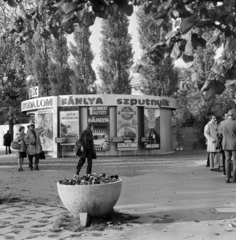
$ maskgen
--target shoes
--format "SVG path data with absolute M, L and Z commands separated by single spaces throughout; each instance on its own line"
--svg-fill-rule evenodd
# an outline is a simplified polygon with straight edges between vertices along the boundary
M 215 169 L 210 169 L 210 171 L 215 171 Z
M 34 166 L 34 170 L 40 171 L 39 170 L 38 166 L 37 165 L 35 168 Z
M 225 180 L 226 183 L 230 183 L 230 180 L 228 179 Z
M 20 167 L 18 170 L 18 171 L 22 171 Z
M 219 169 L 215 169 L 215 171 L 220 172 L 222 171 L 218 168 Z

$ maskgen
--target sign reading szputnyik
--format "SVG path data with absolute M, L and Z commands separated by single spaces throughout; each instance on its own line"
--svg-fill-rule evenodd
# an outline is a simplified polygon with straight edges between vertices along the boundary
M 110 122 L 109 113 L 109 108 L 106 106 L 92 106 L 88 108 L 88 123 L 92 123 L 94 127 L 93 135 L 94 137 L 94 146 L 96 151 L 108 151 L 110 147 L 110 133 L 109 126 Z
M 117 137 L 121 137 L 123 138 L 123 142 L 117 143 L 117 146 L 118 150 L 137 150 L 138 148 L 138 126 L 137 111 L 137 107 L 133 106 L 118 106 L 117 109 Z

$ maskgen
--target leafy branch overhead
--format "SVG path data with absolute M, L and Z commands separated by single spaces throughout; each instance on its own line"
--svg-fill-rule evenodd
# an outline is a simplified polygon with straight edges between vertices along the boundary
M 109 15 L 113 15 L 117 10 L 129 16 L 132 15 L 134 6 L 142 7 L 146 14 L 152 15 L 144 25 L 148 29 L 154 22 L 158 28 L 164 28 L 163 22 L 167 18 L 171 18 L 175 24 L 175 28 L 166 34 L 163 42 L 157 42 L 152 46 L 147 48 L 140 61 L 135 68 L 138 72 L 143 66 L 147 66 L 151 62 L 157 64 L 166 57 L 170 56 L 174 59 L 182 58 L 189 68 L 191 67 L 195 58 L 195 52 L 199 46 L 203 48 L 209 45 L 214 45 L 217 47 L 223 46 L 224 51 L 220 59 L 216 61 L 200 89 L 205 100 L 210 100 L 217 94 L 221 94 L 225 89 L 225 85 L 230 85 L 236 82 L 235 52 L 236 50 L 236 0 L 214 0 L 210 1 L 204 0 L 131 0 L 46 0 L 40 5 L 35 7 L 17 19 L 8 32 L 3 33 L 2 37 L 5 38 L 14 33 L 20 34 L 16 44 L 22 44 L 29 38 L 33 38 L 37 39 L 34 32 L 40 22 L 44 19 L 44 15 L 48 15 L 46 27 L 41 30 L 41 34 L 45 39 L 52 35 L 57 39 L 60 31 L 64 31 L 68 34 L 74 32 L 75 26 L 84 26 L 88 27 L 94 24 L 96 17 L 102 18 L 106 19 Z M 21 0 L 3 0 L 12 7 L 20 6 L 25 1 Z M 33 23 L 31 28 L 27 28 L 25 22 L 27 18 Z M 213 37 L 209 37 L 209 31 L 214 31 Z M 198 77 L 194 76 L 195 81 L 198 81 Z

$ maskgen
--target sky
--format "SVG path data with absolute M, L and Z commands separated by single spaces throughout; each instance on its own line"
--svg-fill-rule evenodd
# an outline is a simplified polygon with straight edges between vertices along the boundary
M 96 71 L 96 69 L 100 62 L 100 50 L 101 44 L 100 40 L 101 36 L 100 29 L 101 31 L 101 23 L 102 19 L 98 18 L 97 18 L 94 25 L 90 27 L 92 34 L 90 38 L 91 47 L 95 55 L 95 57 L 92 65 L 94 70 Z M 135 13 L 130 17 L 129 18 L 130 22 L 129 29 L 129 33 L 131 34 L 132 40 L 131 42 L 133 46 L 134 56 L 134 61 L 140 58 L 141 50 L 139 46 L 138 35 L 137 27 L 138 27 L 136 19 L 136 15 Z

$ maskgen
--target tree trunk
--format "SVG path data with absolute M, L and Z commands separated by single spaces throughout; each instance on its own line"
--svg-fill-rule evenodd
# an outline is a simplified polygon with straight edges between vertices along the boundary
M 13 129 L 14 125 L 13 120 L 9 120 L 9 129 L 11 136 L 11 140 L 13 140 L 14 133 Z

